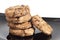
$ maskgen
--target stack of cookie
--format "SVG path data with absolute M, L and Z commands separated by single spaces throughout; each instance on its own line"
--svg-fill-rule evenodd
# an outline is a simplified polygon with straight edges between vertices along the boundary
M 32 23 L 30 21 L 31 19 L 30 10 L 28 6 L 22 5 L 21 6 L 17 5 L 17 6 L 10 7 L 6 9 L 5 13 L 6 17 L 6 19 L 8 22 L 9 29 L 9 33 L 11 33 L 13 35 L 20 36 L 24 36 L 22 37 L 26 36 L 29 36 L 34 34 L 34 28 L 32 27 Z

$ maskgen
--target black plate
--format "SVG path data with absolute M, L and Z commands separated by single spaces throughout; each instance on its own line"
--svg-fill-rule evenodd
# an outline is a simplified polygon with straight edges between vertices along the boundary
M 40 31 L 36 29 L 35 32 L 35 34 L 31 36 L 27 37 L 20 37 L 9 34 L 9 29 L 7 25 L 7 22 L 6 22 L 4 14 L 0 14 L 1 15 L 0 18 L 0 40 L 60 40 L 60 18 L 42 18 L 47 21 L 45 22 L 47 22 L 51 25 L 54 30 L 53 29 L 53 34 L 48 36 L 46 34 L 39 32 Z

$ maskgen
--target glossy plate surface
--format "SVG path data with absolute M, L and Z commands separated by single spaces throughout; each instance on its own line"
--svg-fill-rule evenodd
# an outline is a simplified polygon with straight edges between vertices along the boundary
M 35 34 L 29 37 L 20 37 L 14 36 L 10 34 L 9 33 L 9 29 L 7 25 L 7 22 L 6 22 L 4 14 L 1 14 L 0 19 L 0 40 L 60 40 L 60 18 L 45 18 L 43 19 L 47 21 L 45 22 L 47 22 L 52 26 L 54 30 L 53 29 L 53 34 L 49 36 L 46 35 L 40 32 L 38 32 L 40 31 L 36 29 L 35 32 Z

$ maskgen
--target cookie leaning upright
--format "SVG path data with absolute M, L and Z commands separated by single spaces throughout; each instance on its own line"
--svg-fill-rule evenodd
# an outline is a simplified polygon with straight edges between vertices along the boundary
M 39 30 L 48 35 L 52 35 L 51 34 L 53 30 L 51 26 L 45 21 L 41 18 L 43 17 L 39 17 L 38 15 L 32 17 L 32 22 L 34 26 L 36 26 Z

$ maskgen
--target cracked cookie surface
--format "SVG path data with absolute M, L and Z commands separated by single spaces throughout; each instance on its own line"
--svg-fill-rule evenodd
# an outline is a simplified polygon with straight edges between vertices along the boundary
M 16 6 L 10 7 L 5 10 L 5 15 L 8 17 L 20 17 L 30 13 L 30 11 L 29 6 L 25 5 L 20 5 L 22 6 L 18 5 Z

